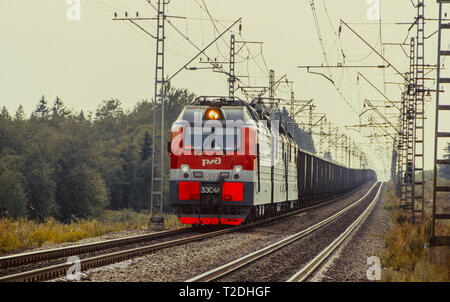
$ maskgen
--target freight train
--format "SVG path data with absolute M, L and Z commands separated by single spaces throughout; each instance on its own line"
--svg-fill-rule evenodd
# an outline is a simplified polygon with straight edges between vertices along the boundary
M 191 104 L 185 107 L 171 128 L 172 138 L 169 145 L 170 151 L 170 204 L 176 212 L 182 224 L 201 225 L 239 225 L 312 205 L 336 197 L 370 180 L 376 180 L 375 171 L 366 169 L 349 169 L 300 149 L 281 121 L 272 120 L 268 109 L 261 100 L 246 102 L 234 97 L 199 97 Z

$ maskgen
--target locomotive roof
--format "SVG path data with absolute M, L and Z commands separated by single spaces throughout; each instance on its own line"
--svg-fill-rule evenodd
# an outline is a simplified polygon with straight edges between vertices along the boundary
M 238 97 L 216 96 L 200 96 L 191 103 L 191 105 L 204 106 L 220 107 L 225 106 L 245 106 L 248 104 L 245 102 Z
M 219 107 L 228 106 L 232 107 L 233 106 L 240 106 L 248 108 L 251 111 L 256 111 L 258 116 L 255 119 L 271 120 L 270 111 L 263 103 L 261 98 L 253 100 L 252 102 L 248 102 L 244 101 L 238 97 L 222 96 L 200 96 L 193 101 L 190 105 L 198 106 Z
M 266 120 L 271 121 L 271 117 L 269 109 L 264 105 L 261 98 L 253 101 L 249 103 L 237 97 L 221 96 L 200 96 L 191 103 L 190 105 L 186 106 L 192 108 L 196 106 L 201 108 L 208 107 L 240 107 L 244 107 L 248 109 L 248 111 L 252 113 L 250 117 L 255 120 Z M 309 155 L 320 159 L 324 161 L 344 167 L 336 162 L 332 160 L 328 160 L 317 154 L 314 154 L 301 148 L 297 145 L 300 150 L 304 153 Z M 292 135 L 286 130 L 282 124 L 280 124 L 281 133 L 293 140 Z M 256 113 L 257 116 L 252 116 Z

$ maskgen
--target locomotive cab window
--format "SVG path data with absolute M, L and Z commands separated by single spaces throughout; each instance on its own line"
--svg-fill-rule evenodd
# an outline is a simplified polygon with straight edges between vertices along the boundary
M 189 150 L 194 150 L 198 151 L 202 150 L 211 151 L 237 151 L 241 149 L 241 128 L 213 128 L 215 127 L 207 128 L 209 127 L 201 128 L 193 128 L 189 127 L 191 128 L 187 128 L 184 135 L 183 144 L 184 149 Z

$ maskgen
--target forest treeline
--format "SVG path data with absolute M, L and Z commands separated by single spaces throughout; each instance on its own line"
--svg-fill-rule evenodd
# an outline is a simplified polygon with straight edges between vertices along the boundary
M 138 211 L 149 208 L 148 190 L 150 185 L 153 118 L 153 102 L 144 100 L 140 102 L 131 110 L 125 110 L 118 99 L 103 100 L 95 112 L 76 112 L 66 107 L 62 99 L 58 97 L 50 102 L 43 96 L 30 116 L 26 117 L 21 104 L 14 113 L 9 113 L 4 106 L 0 114 L 0 217 L 4 216 L 16 218 L 23 217 L 36 220 L 43 220 L 49 217 L 53 217 L 63 222 L 69 222 L 77 219 L 96 217 L 106 209 L 112 210 L 131 209 Z M 169 138 L 170 127 L 186 104 L 192 102 L 195 96 L 186 89 L 168 88 L 165 110 L 166 114 L 165 137 Z M 292 129 L 294 136 L 302 147 L 309 151 L 314 151 L 312 138 L 296 125 Z M 280 114 L 288 119 L 286 109 Z M 168 185 L 165 189 L 166 201 L 168 194 Z
M 65 222 L 80 218 L 95 217 L 105 209 L 119 210 L 126 208 L 141 210 L 149 207 L 147 193 L 151 170 L 151 141 L 153 125 L 153 103 L 145 100 L 140 102 L 131 110 L 125 111 L 120 101 L 116 99 L 104 100 L 94 113 L 74 112 L 66 107 L 60 97 L 50 103 L 42 96 L 30 117 L 25 117 L 23 107 L 19 106 L 15 113 L 9 113 L 4 106 L 0 114 L 0 216 L 23 217 L 34 219 L 42 219 L 53 217 Z M 170 126 L 185 105 L 193 100 L 194 95 L 183 89 L 169 88 L 166 103 L 166 133 L 168 138 Z

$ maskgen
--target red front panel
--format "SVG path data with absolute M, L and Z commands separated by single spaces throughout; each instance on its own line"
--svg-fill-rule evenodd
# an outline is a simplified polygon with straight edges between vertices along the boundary
M 200 182 L 181 182 L 183 181 L 179 182 L 179 200 L 199 200 L 200 198 Z
M 218 225 L 219 221 L 219 219 L 217 218 L 200 218 L 201 224 L 206 225 Z
M 200 224 L 200 222 L 199 218 L 195 217 L 179 217 L 181 223 L 184 224 Z
M 237 183 L 231 182 L 225 182 L 223 183 L 222 192 L 222 199 L 225 201 L 243 201 L 243 183 L 235 182 Z

